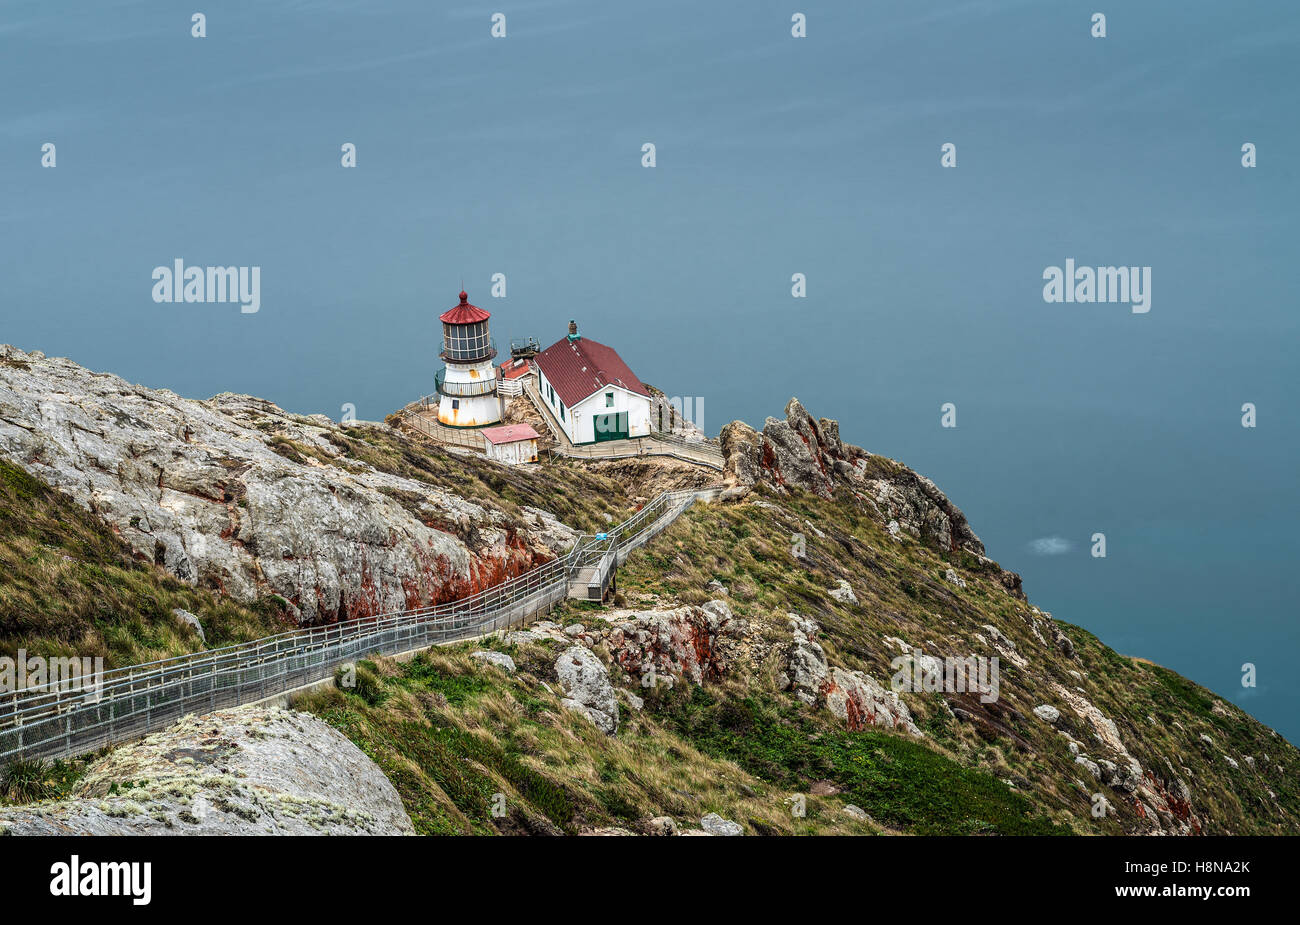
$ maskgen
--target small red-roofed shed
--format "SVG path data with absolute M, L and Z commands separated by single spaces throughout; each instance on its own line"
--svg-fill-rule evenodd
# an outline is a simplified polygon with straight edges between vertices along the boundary
M 532 426 L 526 423 L 519 423 L 482 429 L 485 452 L 489 458 L 511 465 L 515 465 L 538 461 L 538 440 L 540 436 Z

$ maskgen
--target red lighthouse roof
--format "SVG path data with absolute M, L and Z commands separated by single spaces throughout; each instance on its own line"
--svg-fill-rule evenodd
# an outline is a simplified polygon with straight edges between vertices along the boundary
M 443 313 L 440 317 L 441 322 L 452 324 L 470 324 L 485 321 L 490 318 L 490 313 L 485 310 L 473 305 L 468 302 L 468 297 L 466 291 L 461 291 L 459 295 L 460 301 L 458 305 Z

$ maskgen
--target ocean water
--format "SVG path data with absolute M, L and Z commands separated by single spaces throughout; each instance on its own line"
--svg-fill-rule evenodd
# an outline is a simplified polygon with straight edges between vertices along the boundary
M 1156 2 L 1112 8 L 1105 38 L 1091 37 L 1093 4 L 991 0 L 886 4 L 800 3 L 808 36 L 791 37 L 791 4 L 526 2 L 509 5 L 504 39 L 490 36 L 495 4 L 226 4 L 208 11 L 206 38 L 191 37 L 190 14 L 161 1 L 59 6 L 16 0 L 0 5 L 0 339 L 199 398 L 227 389 L 267 396 L 293 411 L 375 419 L 434 387 L 438 315 L 463 287 L 492 314 L 495 337 L 560 338 L 570 317 L 668 394 L 702 399 L 707 431 L 738 417 L 758 426 L 796 394 L 814 414 L 839 418 L 845 438 L 930 475 L 966 513 L 995 559 L 1023 574 L 1030 600 L 1129 654 L 1156 660 L 1210 687 L 1298 741 L 1297 528 L 1296 228 L 1300 7 L 1288 2 Z M 1149 312 L 1123 304 L 1045 303 L 1043 271 L 1066 263 L 1152 267 Z M 260 267 L 260 305 L 155 303 L 151 271 L 181 258 L 188 264 Z M 340 146 L 356 144 L 357 167 L 342 168 Z M 957 167 L 940 167 L 942 144 L 956 145 Z M 56 168 L 39 166 L 44 143 L 56 144 Z M 1257 167 L 1242 168 L 1242 144 L 1256 145 Z M 1257 427 L 1240 426 L 1245 402 L 1257 406 Z M 806 274 L 806 298 L 791 297 L 794 273 Z M 1096 532 L 1106 534 L 1106 558 L 1089 554 Z M 506 297 L 489 295 L 495 273 L 506 274 Z M 956 428 L 941 427 L 943 404 L 956 406 Z M 1244 664 L 1256 666 L 1257 687 L 1241 686 Z M 655 144 L 656 166 L 642 167 L 643 144 Z

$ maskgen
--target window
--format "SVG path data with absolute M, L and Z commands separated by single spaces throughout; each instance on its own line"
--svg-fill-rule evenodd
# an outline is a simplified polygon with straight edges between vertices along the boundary
M 606 407 L 609 408 L 614 407 L 614 393 L 610 392 L 605 394 L 606 402 Z
M 470 324 L 456 324 L 444 323 L 444 355 L 448 360 L 455 361 L 477 360 L 491 355 L 491 344 L 486 321 Z
M 459 400 L 453 398 L 452 403 L 452 410 L 459 410 Z
M 565 408 L 563 403 L 559 403 L 559 408 L 561 420 L 564 421 L 565 419 Z

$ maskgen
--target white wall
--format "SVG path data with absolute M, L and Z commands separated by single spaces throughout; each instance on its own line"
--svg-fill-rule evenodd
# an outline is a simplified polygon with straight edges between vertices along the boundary
M 594 419 L 601 414 L 627 412 L 629 437 L 648 436 L 651 432 L 651 402 L 649 398 L 616 386 L 609 386 L 591 395 L 572 408 L 566 406 L 563 420 L 560 415 L 560 407 L 563 403 L 557 391 L 554 402 L 550 397 L 549 383 L 543 371 L 538 367 L 540 394 L 551 410 L 556 420 L 560 422 L 570 441 L 575 444 L 591 443 L 595 441 Z M 613 406 L 608 406 L 606 396 L 609 392 L 614 395 Z
M 595 418 L 600 415 L 626 412 L 628 416 L 628 427 L 629 437 L 648 436 L 651 431 L 650 413 L 651 403 L 649 398 L 616 386 L 609 386 L 585 399 L 572 409 L 576 436 L 571 438 L 574 443 L 587 443 L 595 441 Z M 613 406 L 607 405 L 607 394 L 613 394 Z
M 536 439 L 522 440 L 498 445 L 484 439 L 487 457 L 512 465 L 518 465 L 537 461 L 538 449 Z

